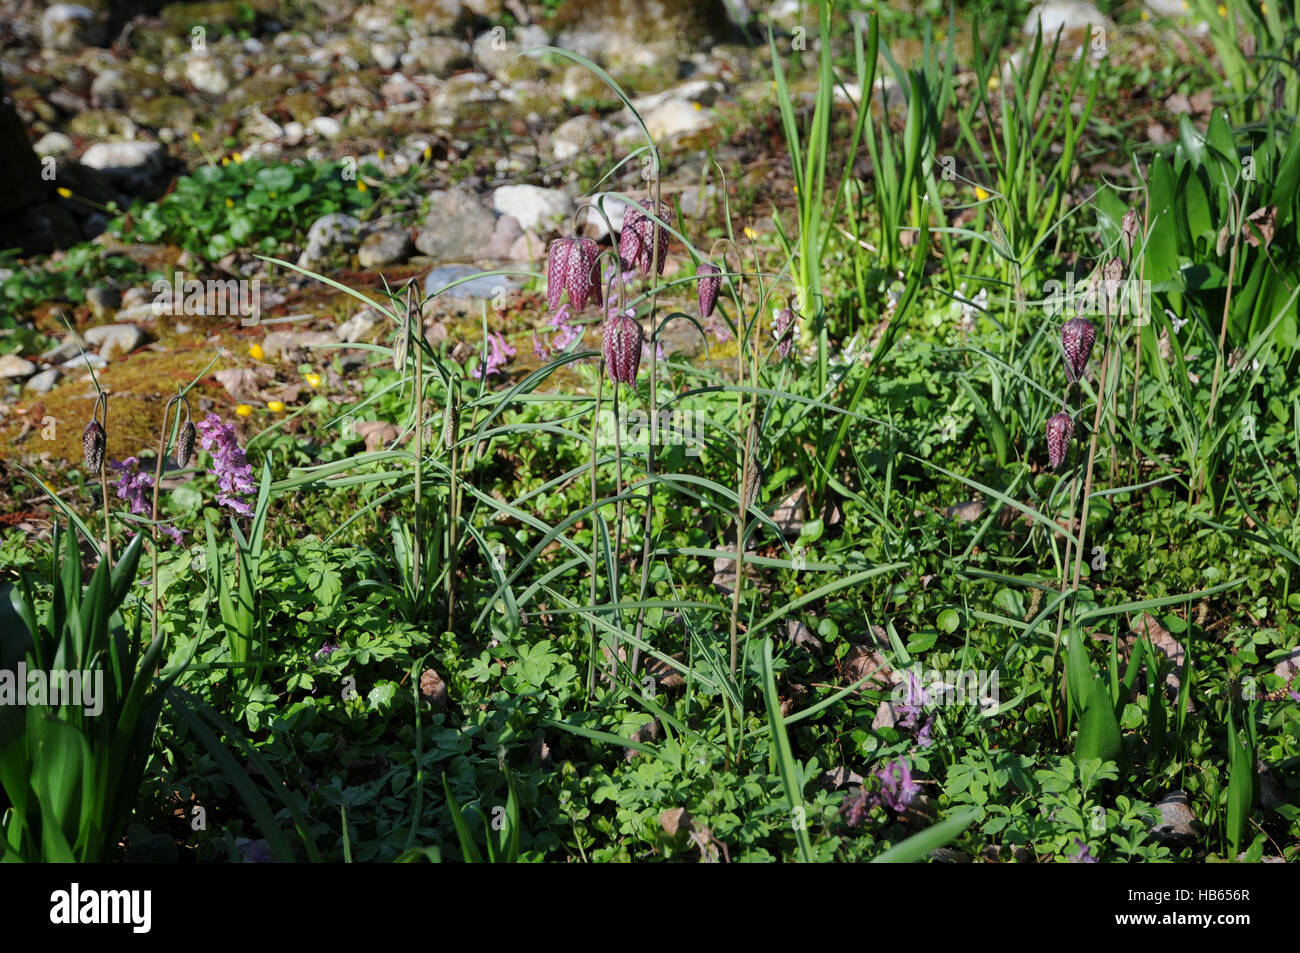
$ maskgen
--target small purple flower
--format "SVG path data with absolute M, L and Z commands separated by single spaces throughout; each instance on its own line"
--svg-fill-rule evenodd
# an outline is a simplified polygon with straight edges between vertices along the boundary
M 625 214 L 619 245 L 619 256 L 625 269 L 635 269 L 647 275 L 654 264 L 657 274 L 662 275 L 668 251 L 669 237 L 667 231 L 651 218 L 650 202 L 630 205 Z M 667 222 L 671 214 L 669 207 L 660 201 L 657 216 L 661 221 Z
M 795 333 L 796 316 L 791 309 L 787 308 L 778 312 L 775 318 L 775 337 L 778 342 L 777 349 L 782 359 L 786 359 L 790 355 L 793 345 Z
M 724 322 L 719 320 L 716 316 L 710 316 L 705 323 L 704 327 L 706 331 L 712 334 L 719 343 L 726 343 L 732 339 L 732 334 L 730 330 Z
M 131 513 L 142 515 L 150 513 L 150 507 L 146 497 L 147 491 L 153 487 L 153 480 L 151 475 L 139 469 L 137 457 L 131 456 L 122 461 L 110 461 L 109 467 L 121 475 L 115 485 L 117 498 L 129 501 Z
M 897 813 L 903 813 L 920 792 L 920 786 L 913 780 L 908 763 L 902 760 L 887 763 L 873 774 L 881 783 L 880 795 L 884 804 Z
M 534 333 L 534 353 L 540 358 L 544 358 L 567 349 L 573 342 L 582 338 L 583 334 L 582 327 L 569 323 L 570 303 L 565 303 L 559 307 L 551 317 L 548 323 L 554 331 L 549 341 L 543 344 L 538 342 Z
M 1073 318 L 1063 326 L 1061 334 L 1062 346 L 1065 354 L 1067 379 L 1072 383 L 1081 379 L 1096 338 L 1096 328 L 1084 318 Z
M 488 337 L 489 351 L 485 364 L 476 367 L 472 373 L 475 378 L 481 378 L 485 375 L 490 376 L 499 373 L 508 361 L 515 356 L 516 352 L 514 348 L 510 346 L 499 332 L 494 332 Z
M 701 318 L 708 319 L 712 316 L 719 294 L 721 286 L 721 273 L 718 267 L 710 263 L 701 263 L 697 270 L 697 285 L 698 301 Z
M 1091 855 L 1089 846 L 1080 839 L 1075 838 L 1074 843 L 1078 849 L 1076 853 L 1069 858 L 1070 863 L 1099 863 L 1098 859 Z
M 214 466 L 207 471 L 217 477 L 219 504 L 226 506 L 240 516 L 253 516 L 253 510 L 246 497 L 256 489 L 252 474 L 252 469 L 246 460 L 244 451 L 238 444 L 234 426 L 223 422 L 217 414 L 210 412 L 205 419 L 197 423 L 200 446 L 211 453 Z
M 1292 679 L 1288 686 L 1288 695 L 1291 700 L 1300 703 L 1300 691 L 1293 690 L 1292 687 L 1298 681 L 1300 681 L 1300 676 Z
M 317 661 L 327 658 L 329 655 L 338 650 L 339 646 L 330 644 L 327 642 L 315 653 L 314 657 Z
M 597 306 L 603 304 L 596 262 L 599 254 L 599 246 L 593 239 L 582 237 L 566 237 L 552 242 L 548 252 L 547 270 L 548 282 L 548 305 L 553 312 L 559 308 L 562 291 L 567 290 L 570 301 L 577 310 L 582 310 L 591 299 Z
M 604 356 L 611 379 L 616 383 L 634 385 L 641 360 L 644 335 L 639 324 L 630 313 L 611 317 L 605 324 L 603 348 Z
M 1066 411 L 1061 411 L 1047 421 L 1046 432 L 1049 457 L 1049 463 L 1052 469 L 1058 468 L 1065 459 L 1074 429 L 1072 418 Z
M 911 729 L 916 727 L 925 706 L 931 702 L 931 698 L 927 695 L 916 671 L 913 669 L 908 671 L 907 689 L 904 701 L 896 707 L 904 716 L 897 722 L 900 727 Z
M 931 729 L 933 722 L 933 716 L 930 716 L 917 734 L 917 741 L 920 746 L 924 748 L 928 748 L 932 746 L 933 742 L 931 735 Z

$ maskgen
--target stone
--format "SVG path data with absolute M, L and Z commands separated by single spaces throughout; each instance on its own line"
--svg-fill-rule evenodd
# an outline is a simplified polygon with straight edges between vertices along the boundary
M 464 41 L 442 36 L 412 38 L 407 47 L 407 51 L 400 56 L 400 64 L 404 70 L 418 71 L 432 74 L 441 78 L 447 76 L 454 70 L 470 66 L 472 63 L 470 46 Z
M 99 348 L 99 356 L 107 361 L 116 356 L 128 354 L 145 342 L 146 335 L 138 326 L 130 324 L 112 324 L 89 328 L 83 333 L 87 342 Z
M 340 324 L 337 329 L 337 335 L 341 341 L 348 343 L 369 342 L 378 336 L 380 321 L 379 315 L 373 310 L 368 308 L 363 308 L 346 321 Z
M 479 255 L 479 260 L 491 260 L 495 261 L 508 259 L 512 248 L 523 232 L 518 222 L 512 215 L 502 215 L 497 219 L 492 238 Z
M 337 247 L 350 245 L 362 228 L 360 220 L 345 213 L 334 212 L 322 216 L 316 220 L 308 230 L 306 247 L 300 256 L 298 263 L 300 267 L 308 267 L 325 256 L 329 250 Z
M 0 378 L 8 380 L 16 380 L 29 378 L 37 372 L 39 365 L 11 353 L 0 355 Z
M 395 69 L 399 62 L 399 54 L 391 45 L 379 42 L 371 43 L 370 51 L 371 56 L 379 68 L 388 71 Z
M 286 357 L 295 351 L 341 344 L 339 335 L 332 331 L 300 331 L 278 330 L 266 334 L 262 340 L 262 348 L 267 358 Z
M 342 133 L 342 125 L 338 120 L 328 116 L 318 116 L 310 120 L 306 127 L 308 131 L 327 139 L 337 139 Z
M 112 318 L 121 301 L 120 295 L 114 290 L 100 286 L 96 286 L 89 289 L 86 293 L 86 300 L 92 315 L 96 320 L 101 321 Z
M 473 260 L 491 240 L 495 229 L 495 215 L 479 201 L 473 190 L 462 185 L 447 191 L 436 191 L 430 194 L 428 214 L 415 242 L 417 249 L 436 263 Z
M 364 268 L 373 268 L 402 263 L 409 259 L 415 250 L 408 231 L 404 229 L 384 229 L 372 233 L 363 240 L 358 252 L 359 264 Z
M 441 290 L 449 284 L 484 270 L 467 264 L 443 266 L 433 269 L 425 279 L 425 294 L 430 295 L 442 291 L 437 300 L 448 298 L 470 301 L 474 300 L 493 299 L 501 292 L 508 293 L 519 290 L 522 286 L 521 282 L 513 276 L 494 275 L 473 279 L 446 290 Z
M 93 352 L 81 354 L 62 363 L 61 367 L 68 370 L 81 370 L 88 369 L 101 370 L 107 367 L 107 360 L 99 354 Z
M 708 130 L 715 125 L 714 115 L 711 109 L 707 109 L 698 102 L 675 99 L 667 102 L 642 117 L 651 136 L 657 143 L 662 143 Z M 635 137 L 640 138 L 644 135 L 639 125 L 632 127 Z
M 188 82 L 198 90 L 213 96 L 222 97 L 230 90 L 230 78 L 220 62 L 210 54 L 205 52 L 196 52 L 189 55 L 186 62 L 185 75 Z
M 66 155 L 73 151 L 75 147 L 71 138 L 61 132 L 53 131 L 46 134 L 34 144 L 34 149 L 37 155 L 42 156 L 50 155 L 57 156 Z
M 606 138 L 602 123 L 592 116 L 582 115 L 565 121 L 552 132 L 550 139 L 550 147 L 553 157 L 558 161 L 566 161 L 586 152 Z
M 1069 34 L 1079 31 L 1090 31 L 1093 26 L 1107 27 L 1109 21 L 1093 4 L 1084 0 L 1048 0 L 1029 11 L 1022 30 L 1028 35 L 1033 36 L 1041 25 L 1044 42 L 1052 42 L 1060 31 Z
M 105 25 L 93 10 L 74 4 L 57 3 L 48 7 L 41 18 L 41 38 L 44 49 L 62 52 L 72 52 L 86 46 L 98 45 L 104 41 L 106 34 Z
M 516 55 L 530 47 L 548 45 L 551 41 L 545 30 L 536 26 L 527 26 L 504 32 L 492 30 L 480 34 L 473 42 L 473 55 L 476 62 L 494 78 L 504 83 L 533 78 L 541 74 L 541 65 L 534 57 Z
M 112 176 L 124 177 L 144 175 L 152 176 L 161 171 L 165 152 L 159 144 L 145 141 L 96 142 L 86 150 L 81 159 L 81 164 Z
M 655 67 L 666 61 L 674 61 L 681 51 L 706 49 L 716 41 L 730 38 L 736 30 L 729 17 L 727 0 L 585 0 L 561 5 L 553 21 L 558 34 L 558 45 L 607 64 L 617 72 L 640 67 Z
M 562 222 L 573 212 L 574 203 L 568 194 L 558 189 L 548 189 L 530 185 L 498 187 L 493 196 L 493 206 L 500 214 L 513 216 L 521 228 L 544 232 L 556 230 L 558 224 L 561 231 L 567 231 Z
M 46 394 L 56 385 L 63 373 L 57 368 L 50 368 L 31 377 L 24 386 L 24 390 L 40 395 Z
M 590 210 L 579 215 L 578 219 L 582 224 L 582 235 L 601 241 L 610 235 L 610 226 L 616 234 L 621 232 L 627 207 L 626 202 L 610 193 L 603 192 L 592 195 L 586 206 Z

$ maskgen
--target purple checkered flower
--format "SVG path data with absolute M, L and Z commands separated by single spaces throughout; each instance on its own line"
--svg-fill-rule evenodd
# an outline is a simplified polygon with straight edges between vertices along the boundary
M 796 315 L 791 309 L 787 308 L 778 312 L 775 318 L 775 325 L 774 336 L 778 342 L 777 349 L 782 360 L 788 358 L 793 346 L 795 334 Z
M 1065 354 L 1067 379 L 1072 383 L 1081 379 L 1096 338 L 1096 328 L 1084 318 L 1074 318 L 1063 325 L 1061 336 L 1062 346 Z
M 630 313 L 610 317 L 603 329 L 604 338 L 603 351 L 611 379 L 616 383 L 634 385 L 640 363 L 644 336 L 640 325 Z
M 549 249 L 547 265 L 548 287 L 548 305 L 553 312 L 559 308 L 562 291 L 567 290 L 570 302 L 580 312 L 590 300 L 599 306 L 603 303 L 596 263 L 599 253 L 599 246 L 593 239 L 582 237 L 568 237 L 553 241 Z
M 1074 425 L 1071 416 L 1065 411 L 1061 411 L 1047 421 L 1046 431 L 1049 459 L 1049 463 L 1052 469 L 1056 469 L 1064 462 L 1070 442 L 1073 436 Z
M 200 446 L 212 455 L 214 466 L 207 471 L 217 477 L 219 504 L 227 507 L 240 516 L 253 516 L 253 511 L 246 497 L 256 489 L 252 475 L 252 469 L 246 460 L 244 450 L 238 445 L 233 424 L 224 423 L 218 415 L 210 412 L 205 419 L 197 423 Z
M 709 319 L 714 311 L 721 287 L 721 272 L 717 266 L 707 262 L 700 264 L 697 270 L 697 291 L 700 314 L 702 319 Z
M 637 269 L 644 275 L 649 274 L 653 264 L 658 275 L 662 275 L 667 255 L 669 240 L 668 232 L 651 218 L 650 202 L 630 205 L 625 214 L 619 245 L 619 255 L 625 269 Z M 671 213 L 667 205 L 660 201 L 657 214 L 660 221 L 667 222 Z

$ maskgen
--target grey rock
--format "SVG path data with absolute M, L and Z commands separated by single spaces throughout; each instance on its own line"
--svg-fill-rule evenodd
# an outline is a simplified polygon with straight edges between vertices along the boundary
M 453 71 L 471 65 L 470 47 L 465 41 L 443 36 L 432 37 L 414 37 L 408 45 L 407 51 L 400 56 L 400 63 L 403 69 L 428 73 L 443 78 Z
M 342 125 L 338 120 L 328 116 L 319 116 L 312 119 L 306 126 L 308 131 L 327 139 L 337 139 L 342 133 Z
M 266 358 L 286 357 L 295 351 L 334 345 L 341 343 L 339 335 L 331 331 L 291 331 L 281 330 L 267 333 L 261 342 Z
M 403 229 L 384 229 L 372 233 L 364 239 L 358 252 L 359 264 L 364 268 L 373 268 L 402 263 L 409 259 L 415 250 L 408 231 Z
M 1187 843 L 1199 838 L 1205 830 L 1195 816 L 1186 793 L 1177 789 L 1157 803 L 1161 817 L 1151 830 L 1154 835 L 1161 840 L 1176 843 Z
M 378 314 L 369 308 L 364 308 L 337 327 L 337 334 L 340 340 L 347 343 L 368 342 L 378 336 L 380 321 Z
M 38 366 L 32 362 L 22 358 L 15 354 L 8 354 L 0 355 L 0 378 L 10 380 L 27 379 L 37 372 Z
M 72 152 L 75 147 L 71 138 L 61 132 L 53 131 L 44 135 L 34 145 L 34 151 L 40 156 L 52 155 L 57 156 L 62 156 Z
M 518 222 L 513 216 L 503 215 L 497 219 L 492 238 L 477 257 L 481 260 L 499 261 L 511 258 L 511 252 L 515 244 L 524 233 Z
M 473 300 L 492 299 L 502 290 L 507 294 L 518 291 L 522 286 L 520 280 L 512 276 L 500 275 L 493 275 L 467 281 L 444 291 L 439 295 L 439 299 L 451 298 L 469 301 Z M 439 291 L 452 282 L 477 273 L 483 269 L 468 265 L 459 264 L 434 268 L 425 279 L 425 294 L 429 295 Z
M 491 240 L 495 229 L 495 215 L 481 203 L 472 190 L 462 185 L 447 191 L 437 191 L 430 194 L 429 211 L 424 224 L 415 242 L 417 248 L 436 263 L 473 260 Z
M 93 327 L 86 330 L 85 337 L 90 344 L 99 348 L 99 356 L 110 361 L 113 357 L 128 354 L 145 342 L 147 336 L 140 328 L 132 324 L 113 324 Z
M 115 290 L 100 286 L 89 288 L 86 294 L 86 300 L 92 314 L 97 321 L 112 317 L 121 302 L 121 297 Z
M 568 194 L 558 189 L 549 189 L 528 185 L 498 187 L 493 196 L 493 206 L 500 214 L 513 216 L 521 228 L 544 232 L 554 230 L 573 212 L 574 203 Z
M 605 135 L 602 125 L 595 117 L 583 115 L 569 119 L 555 129 L 550 138 L 550 150 L 557 161 L 565 161 L 586 152 L 601 141 Z
M 308 267 L 314 262 L 321 260 L 331 249 L 350 246 L 355 240 L 361 229 L 361 222 L 353 216 L 343 213 L 336 212 L 326 214 L 315 221 L 309 229 L 307 237 L 307 246 L 300 256 L 298 263 L 300 267 Z
M 43 47 L 48 50 L 67 52 L 75 51 L 83 47 L 102 43 L 106 34 L 105 26 L 94 11 L 81 5 L 59 3 L 48 7 L 41 18 L 41 37 Z
M 1093 4 L 1084 0 L 1048 0 L 1030 11 L 1026 18 L 1023 29 L 1026 34 L 1033 36 L 1041 24 L 1044 41 L 1052 41 L 1060 31 L 1068 34 L 1078 31 L 1088 31 L 1094 26 L 1106 27 L 1109 21 Z
M 61 367 L 68 370 L 81 370 L 89 368 L 101 370 L 107 366 L 107 360 L 97 353 L 93 352 L 79 355 L 62 363 Z
M 31 377 L 24 386 L 25 390 L 38 395 L 46 394 L 53 388 L 63 374 L 58 368 L 49 368 Z
M 599 241 L 604 240 L 610 233 L 611 226 L 615 234 L 621 233 L 624 218 L 627 208 L 626 202 L 610 193 L 601 192 L 591 196 L 588 204 L 591 209 L 579 216 L 583 234 Z M 606 218 L 610 226 L 606 226 Z
M 113 176 L 152 175 L 161 170 L 165 152 L 159 144 L 145 141 L 119 141 L 92 144 L 80 158 L 83 165 Z

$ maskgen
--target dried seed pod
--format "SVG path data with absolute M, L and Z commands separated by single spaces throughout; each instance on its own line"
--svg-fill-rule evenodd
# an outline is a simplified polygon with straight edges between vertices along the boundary
M 701 318 L 706 319 L 710 317 L 714 311 L 719 294 L 721 285 L 720 268 L 708 262 L 700 264 L 697 270 L 697 287 L 698 301 Z
M 176 465 L 182 469 L 187 466 L 193 454 L 196 440 L 196 427 L 192 421 L 187 420 L 181 429 L 178 439 L 175 458 Z
M 1130 207 L 1123 217 L 1121 225 L 1121 239 L 1127 255 L 1131 257 L 1133 247 L 1139 233 L 1139 227 L 1138 216 L 1135 208 Z
M 1063 325 L 1061 335 L 1062 345 L 1066 359 L 1066 372 L 1068 380 L 1073 383 L 1081 379 L 1096 338 L 1096 328 L 1084 318 L 1074 318 Z
M 743 502 L 746 509 L 754 505 L 758 500 L 762 477 L 762 466 L 756 459 L 751 459 L 749 469 L 744 473 Z
M 90 472 L 97 473 L 102 469 L 106 442 L 106 436 L 103 428 L 97 420 L 93 420 L 86 425 L 83 434 L 83 453 L 86 466 Z
M 1046 431 L 1049 459 L 1052 470 L 1058 468 L 1065 459 L 1070 442 L 1073 436 L 1074 427 L 1072 417 L 1064 410 L 1051 417 L 1047 422 Z
M 445 410 L 445 421 L 443 435 L 444 446 L 450 450 L 457 442 L 459 433 L 459 408 L 452 397 Z
M 605 324 L 603 332 L 604 336 L 603 349 L 605 359 L 611 379 L 617 383 L 634 384 L 639 367 L 644 336 L 639 323 L 629 315 L 624 314 L 610 318 Z

